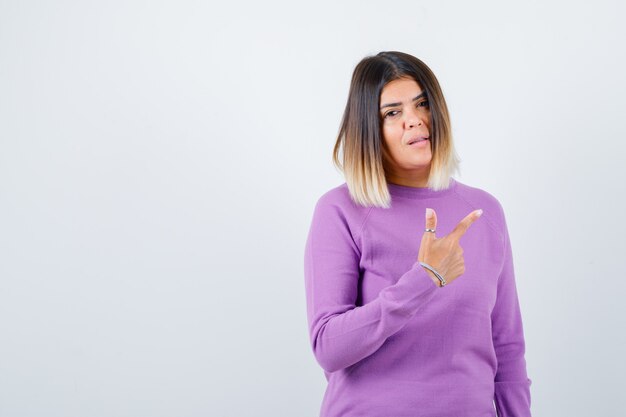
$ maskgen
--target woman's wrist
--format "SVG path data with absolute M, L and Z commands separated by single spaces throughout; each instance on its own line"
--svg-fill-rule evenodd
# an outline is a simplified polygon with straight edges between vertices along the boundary
M 426 271 L 429 276 L 433 281 L 437 287 L 441 287 L 441 282 L 433 272 L 427 268 L 422 266 L 422 268 Z

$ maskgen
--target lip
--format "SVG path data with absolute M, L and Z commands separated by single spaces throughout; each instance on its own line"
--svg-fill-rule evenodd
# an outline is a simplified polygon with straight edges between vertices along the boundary
M 412 143 L 417 141 L 423 139 L 429 140 L 430 138 L 429 136 L 425 136 L 421 135 L 423 136 L 416 136 L 412 138 L 407 141 L 407 145 L 411 145 Z

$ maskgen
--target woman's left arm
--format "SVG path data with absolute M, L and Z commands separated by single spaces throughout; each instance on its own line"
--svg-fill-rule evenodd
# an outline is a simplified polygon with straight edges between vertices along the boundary
M 530 387 L 532 380 L 528 378 L 527 374 L 525 356 L 525 344 L 522 319 L 516 286 L 512 250 L 504 213 L 502 210 L 501 215 L 504 251 L 504 260 L 497 286 L 497 299 L 491 315 L 492 325 L 492 337 L 498 364 L 495 380 L 495 405 L 499 417 L 531 417 L 530 406 L 531 402 Z

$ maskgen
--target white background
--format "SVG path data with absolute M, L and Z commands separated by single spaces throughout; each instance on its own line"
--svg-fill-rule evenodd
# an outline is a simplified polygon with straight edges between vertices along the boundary
M 387 2 L 33 1 L 0 1 L 0 416 L 317 416 L 326 382 L 308 341 L 303 272 L 303 250 L 314 204 L 321 194 L 344 181 L 331 164 L 331 155 L 354 66 L 362 57 L 384 50 L 406 51 L 425 61 L 438 77 L 450 108 L 456 146 L 463 161 L 460 182 L 489 191 L 503 204 L 509 225 L 526 338 L 533 416 L 617 416 L 626 406 L 623 393 L 625 366 L 624 195 L 626 33 L 622 21 L 626 8 L 620 1 L 410 1 Z

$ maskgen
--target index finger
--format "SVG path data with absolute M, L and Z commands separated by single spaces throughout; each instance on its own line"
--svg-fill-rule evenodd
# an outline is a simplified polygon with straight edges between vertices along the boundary
M 469 214 L 457 224 L 457 225 L 449 235 L 458 240 L 462 237 L 471 225 L 480 217 L 482 213 L 482 208 L 474 211 Z

